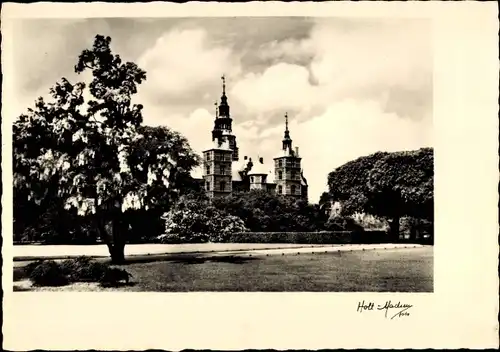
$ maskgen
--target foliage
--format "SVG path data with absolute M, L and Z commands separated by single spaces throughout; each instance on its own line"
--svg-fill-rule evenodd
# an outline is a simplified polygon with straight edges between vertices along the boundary
M 94 221 L 101 238 L 107 243 L 113 262 L 124 261 L 125 230 L 128 226 L 125 212 L 168 205 L 175 189 L 186 182 L 186 176 L 197 161 L 183 136 L 164 128 L 141 128 L 142 118 L 142 104 L 132 104 L 132 97 L 137 91 L 137 86 L 146 79 L 146 73 L 134 63 L 122 61 L 119 55 L 114 55 L 110 48 L 111 38 L 97 35 L 93 47 L 82 52 L 74 69 L 79 74 L 90 71 L 93 79 L 88 86 L 88 101 L 84 102 L 86 84 L 82 82 L 71 83 L 63 77 L 50 91 L 53 99 L 50 103 L 39 97 L 34 109 L 28 109 L 28 113 L 20 116 L 14 125 L 13 155 L 14 159 L 14 186 L 38 205 L 60 198 L 66 209 L 74 208 L 78 214 Z M 165 189 L 170 191 L 162 194 Z
M 426 237 L 432 237 L 433 233 L 433 223 L 429 221 L 424 219 L 420 219 L 412 217 L 403 217 L 401 220 L 401 234 L 407 238 L 411 241 L 421 241 Z
M 324 191 L 320 197 L 318 204 L 320 211 L 327 217 L 331 217 L 333 208 L 332 210 L 333 201 L 329 193 Z
M 63 272 L 60 266 L 54 261 L 50 260 L 45 261 L 41 262 L 30 272 L 29 277 L 32 282 L 34 286 L 62 286 L 68 284 L 68 279 Z
M 348 216 L 336 216 L 334 217 L 330 217 L 326 222 L 324 226 L 327 231 L 347 231 L 362 230 L 361 226 L 357 224 L 353 218 Z
M 247 227 L 252 231 L 260 232 L 301 231 L 314 231 L 323 229 L 323 224 L 326 219 L 326 215 L 321 211 L 319 205 L 312 205 L 301 199 L 296 200 L 288 197 L 274 195 L 264 191 L 254 190 L 249 192 L 237 194 L 227 197 L 214 199 L 213 205 L 219 209 L 242 219 Z
M 342 214 L 349 215 L 359 212 L 364 212 L 379 217 L 390 219 L 391 233 L 397 237 L 399 233 L 399 222 L 401 217 L 408 215 L 433 220 L 433 148 L 423 148 L 418 150 L 392 153 L 380 152 L 351 161 L 331 172 L 328 177 L 329 192 L 332 199 L 342 202 Z
M 27 265 L 24 269 L 24 273 L 28 275 L 33 284 L 39 286 L 59 286 L 77 282 L 97 282 L 103 285 L 112 286 L 123 280 L 127 281 L 131 275 L 125 270 L 117 268 L 110 267 L 109 264 L 99 262 L 85 256 L 82 256 L 74 259 L 68 259 L 58 263 L 52 260 L 38 260 Z
M 289 243 L 298 244 L 346 244 L 352 242 L 352 231 L 322 231 L 320 232 L 240 232 L 232 234 L 227 240 L 227 242 L 240 243 L 276 243 L 291 244 Z
M 13 224 L 13 238 L 15 242 L 41 242 L 47 244 L 94 244 L 99 236 L 94 225 L 89 221 L 88 217 L 78 216 L 76 211 L 72 209 L 68 210 L 64 208 L 64 201 L 52 189 L 40 204 L 36 204 L 33 200 L 28 200 L 28 194 L 25 190 L 14 187 L 13 198 L 14 221 Z
M 402 214 L 424 219 L 433 220 L 433 192 L 434 166 L 433 149 L 429 148 L 423 148 L 417 151 L 405 152 L 391 153 L 376 163 L 370 173 L 369 182 L 370 191 L 373 195 L 374 203 L 372 207 L 375 215 L 387 216 L 387 214 L 399 216 Z
M 360 213 L 356 213 L 351 216 L 355 223 L 363 227 L 363 229 L 368 230 L 387 230 L 388 225 L 386 221 L 370 214 Z
M 37 260 L 32 262 L 25 266 L 24 265 L 24 270 L 25 274 L 29 277 L 34 270 L 36 268 L 41 264 L 45 262 L 47 260 L 43 259 L 39 259 Z
M 94 261 L 89 257 L 82 256 L 75 259 L 70 259 L 63 261 L 60 265 L 63 272 L 68 278 L 70 282 L 98 282 L 109 269 L 109 265 L 102 263 Z
M 206 202 L 202 202 L 198 198 L 191 196 L 183 196 L 177 204 L 168 212 L 164 214 L 163 218 L 165 222 L 165 233 L 157 238 L 163 243 L 185 243 L 208 242 L 222 242 L 226 240 L 229 235 L 235 232 L 246 231 L 246 227 L 241 219 L 235 216 L 223 212 Z

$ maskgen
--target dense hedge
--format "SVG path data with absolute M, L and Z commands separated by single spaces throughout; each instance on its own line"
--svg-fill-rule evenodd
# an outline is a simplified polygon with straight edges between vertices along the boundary
M 370 244 L 385 243 L 392 242 L 387 232 L 383 230 L 365 230 L 363 231 L 357 231 L 352 233 L 353 239 L 353 243 L 364 244 Z
M 306 244 L 338 244 L 361 243 L 383 243 L 388 241 L 387 235 L 385 231 L 324 231 L 320 232 L 241 232 L 232 234 L 226 242 L 233 243 L 283 243 Z
M 348 231 L 337 231 L 335 232 L 241 232 L 232 234 L 229 238 L 227 242 L 234 243 L 287 243 L 310 244 L 338 244 L 351 243 L 352 239 L 352 233 Z

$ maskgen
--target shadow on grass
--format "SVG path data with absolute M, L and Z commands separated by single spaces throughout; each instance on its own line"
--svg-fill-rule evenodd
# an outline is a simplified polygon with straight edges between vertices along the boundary
M 127 258 L 123 266 L 140 263 L 162 262 L 166 262 L 186 264 L 202 264 L 208 262 L 222 263 L 239 264 L 244 264 L 251 261 L 259 260 L 259 258 L 247 256 L 237 256 L 233 255 L 229 256 L 209 256 L 197 254 L 181 254 L 183 255 L 156 256 L 154 255 L 137 257 L 131 258 Z
M 13 291 L 16 292 L 28 292 L 33 290 L 29 288 L 16 285 L 13 286 Z
M 258 260 L 258 258 L 253 257 L 231 256 L 216 256 L 212 257 L 190 257 L 178 258 L 172 262 L 176 263 L 191 264 L 202 264 L 206 262 L 226 263 L 237 264 L 243 264 L 247 262 Z
M 107 288 L 113 288 L 128 287 L 132 287 L 136 285 L 136 283 L 134 282 L 118 282 L 116 283 L 103 283 L 99 285 L 100 287 Z
M 164 262 L 191 264 L 202 264 L 208 262 L 223 263 L 238 264 L 242 264 L 260 259 L 257 257 L 237 255 L 209 255 L 198 253 L 193 253 L 191 254 L 163 255 L 145 255 L 128 257 L 123 264 L 113 264 L 109 258 L 93 258 L 94 261 L 110 265 L 114 267 L 119 267 L 141 263 Z M 14 281 L 18 281 L 29 277 L 26 271 L 26 266 L 14 267 Z

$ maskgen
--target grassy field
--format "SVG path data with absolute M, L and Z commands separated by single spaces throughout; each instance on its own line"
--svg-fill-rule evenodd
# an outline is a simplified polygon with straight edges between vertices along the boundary
M 357 291 L 394 292 L 433 292 L 433 247 L 418 248 L 340 252 L 314 254 L 294 254 L 263 256 L 199 256 L 195 254 L 160 261 L 140 262 L 131 263 L 121 266 L 133 275 L 134 284 L 112 289 L 114 291 L 184 292 L 189 291 L 311 291 L 353 292 Z M 59 288 L 38 288 L 34 290 L 94 291 L 107 290 L 86 284 Z

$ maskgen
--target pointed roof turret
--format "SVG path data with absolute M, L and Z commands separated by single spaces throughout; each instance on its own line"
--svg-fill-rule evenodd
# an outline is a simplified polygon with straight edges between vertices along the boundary
M 226 92 L 226 88 L 225 75 L 222 75 L 221 79 L 222 81 L 222 92 L 221 99 L 219 107 L 219 116 L 229 118 L 230 116 L 230 111 L 229 106 L 227 100 Z
M 289 114 L 285 113 L 285 129 L 283 143 L 283 150 L 292 150 L 292 140 L 290 137 L 290 133 L 288 127 L 288 115 Z

